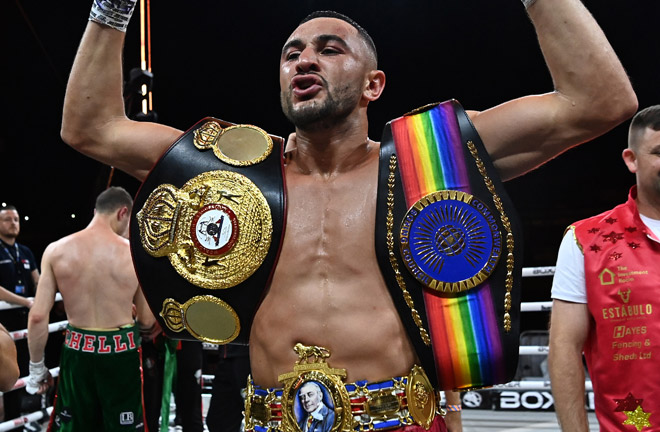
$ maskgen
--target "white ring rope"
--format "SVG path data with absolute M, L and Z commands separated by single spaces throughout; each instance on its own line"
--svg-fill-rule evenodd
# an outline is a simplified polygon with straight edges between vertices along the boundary
M 521 303 L 521 312 L 541 312 L 550 311 L 552 308 L 552 301 L 547 301 L 543 302 L 527 302 Z
M 26 381 L 28 377 L 26 376 L 27 377 L 22 377 L 18 379 L 13 388 L 8 391 L 13 391 L 22 388 L 26 386 Z M 59 372 L 60 368 L 56 367 L 49 370 L 50 373 L 53 378 L 59 376 Z M 1 392 L 0 392 L 0 397 L 5 393 Z
M 555 266 L 545 266 L 541 267 L 527 267 L 522 269 L 522 277 L 532 277 L 553 276 L 555 273 Z
M 18 418 L 0 423 L 0 432 L 10 431 L 26 424 L 48 418 L 53 410 L 53 407 L 47 407 L 45 409 L 28 414 Z
M 25 306 L 9 303 L 4 301 L 0 301 L 0 311 L 4 310 L 13 309 L 23 308 Z M 55 301 L 61 301 L 62 297 L 60 293 L 56 293 Z M 28 297 L 33 300 L 34 298 L 32 297 Z
M 514 381 L 504 384 L 496 385 L 487 389 L 479 389 L 482 390 L 509 390 L 513 389 L 522 390 L 551 390 L 550 381 L 546 380 L 529 380 L 527 381 Z M 591 380 L 585 380 L 585 391 L 592 391 L 593 389 Z
M 64 330 L 68 326 L 68 321 L 64 320 L 65 321 L 61 321 L 49 324 L 48 329 L 49 333 L 53 333 Z M 15 341 L 26 339 L 28 334 L 28 329 L 24 329 L 20 330 L 9 332 L 11 337 Z

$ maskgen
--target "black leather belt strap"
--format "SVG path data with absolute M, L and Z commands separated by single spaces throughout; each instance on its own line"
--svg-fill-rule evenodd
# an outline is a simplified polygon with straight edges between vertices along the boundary
M 422 365 L 434 385 L 446 388 L 439 380 L 439 372 L 436 367 L 433 351 L 450 347 L 432 347 L 429 335 L 429 325 L 423 292 L 430 289 L 421 284 L 407 269 L 401 254 L 400 229 L 408 209 L 404 193 L 390 122 L 385 127 L 381 141 L 376 223 L 376 250 L 379 263 L 394 302 Z M 505 212 L 510 224 L 508 228 L 515 240 L 514 282 L 509 285 L 510 307 L 505 306 L 508 251 L 505 246 L 496 268 L 489 277 L 496 314 L 500 323 L 508 313 L 511 327 L 507 330 L 500 324 L 500 338 L 506 358 L 506 378 L 501 383 L 510 381 L 515 376 L 519 354 L 520 288 L 522 269 L 522 233 L 515 210 L 480 138 L 464 110 L 457 101 L 451 101 L 460 128 L 461 140 L 467 160 L 472 161 L 476 159 L 468 148 L 468 142 L 472 143 L 486 172 L 480 172 L 476 164 L 467 164 L 470 187 L 473 195 L 492 206 L 494 192 L 502 202 L 503 211 L 494 213 L 498 215 Z M 464 296 L 466 291 L 453 293 L 437 292 L 437 296 Z M 497 220 L 506 246 L 507 232 Z M 487 175 L 492 182 L 490 191 L 484 180 Z M 489 382 L 482 385 L 492 385 L 500 382 Z
M 226 128 L 233 124 L 211 118 L 207 118 L 200 121 L 179 138 L 165 153 L 154 167 L 141 186 L 135 198 L 130 229 L 130 244 L 137 275 L 150 307 L 167 335 L 176 339 L 196 339 L 187 329 L 177 332 L 171 330 L 160 315 L 165 299 L 172 299 L 182 305 L 195 296 L 212 296 L 219 299 L 235 311 L 240 321 L 240 333 L 231 340 L 235 343 L 247 343 L 252 320 L 275 267 L 283 235 L 285 219 L 285 192 L 283 182 L 283 138 L 270 135 L 274 147 L 266 159 L 249 166 L 234 166 L 219 160 L 210 149 L 201 150 L 193 145 L 194 133 L 210 121 L 216 122 Z M 238 173 L 253 182 L 266 199 L 272 218 L 272 240 L 262 263 L 249 277 L 237 285 L 221 289 L 210 289 L 195 285 L 176 272 L 167 256 L 155 257 L 149 254 L 141 242 L 140 229 L 136 215 L 142 209 L 152 192 L 164 184 L 170 184 L 179 189 L 192 178 L 211 171 Z

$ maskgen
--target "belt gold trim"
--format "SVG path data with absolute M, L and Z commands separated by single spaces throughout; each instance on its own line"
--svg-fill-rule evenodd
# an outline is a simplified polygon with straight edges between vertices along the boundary
M 409 375 L 372 383 L 363 381 L 347 384 L 341 382 L 346 370 L 330 368 L 324 360 L 330 355 L 326 348 L 297 346 L 297 351 L 301 357 L 294 367 L 294 371 L 280 376 L 280 381 L 284 383 L 284 387 L 267 389 L 255 386 L 250 376 L 248 380 L 245 405 L 245 431 L 266 432 L 347 431 L 385 431 L 416 424 L 428 429 L 439 411 L 438 398 L 422 368 L 414 365 Z M 316 348 L 316 361 L 311 362 L 299 352 Z

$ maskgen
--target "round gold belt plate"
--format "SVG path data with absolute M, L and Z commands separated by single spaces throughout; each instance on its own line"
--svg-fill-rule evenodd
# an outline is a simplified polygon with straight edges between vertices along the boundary
M 226 171 L 211 171 L 201 174 L 186 182 L 181 189 L 169 184 L 162 184 L 152 192 L 137 216 L 142 244 L 146 252 L 155 257 L 167 256 L 176 272 L 194 285 L 209 289 L 222 289 L 236 286 L 252 275 L 262 264 L 269 250 L 272 238 L 273 226 L 270 208 L 263 194 L 253 182 L 242 174 Z
M 202 174 L 188 181 L 181 189 L 184 200 L 183 210 L 180 214 L 176 232 L 177 251 L 169 254 L 170 262 L 179 274 L 195 285 L 210 289 L 221 289 L 235 286 L 244 281 L 258 269 L 267 255 L 272 237 L 272 218 L 267 201 L 257 186 L 245 176 L 237 173 L 225 171 L 210 171 Z
M 165 299 L 160 315 L 169 329 L 175 332 L 180 332 L 185 329 L 196 338 L 205 342 L 217 344 L 229 343 L 237 337 L 240 331 L 240 320 L 234 309 L 223 301 L 215 297 L 208 296 L 195 296 L 182 304 L 171 298 Z
M 266 159 L 273 150 L 273 139 L 261 128 L 251 125 L 235 125 L 225 128 L 215 121 L 208 121 L 195 131 L 193 143 L 197 149 L 204 150 L 211 148 L 216 157 L 227 164 L 235 166 L 248 166 L 256 164 Z

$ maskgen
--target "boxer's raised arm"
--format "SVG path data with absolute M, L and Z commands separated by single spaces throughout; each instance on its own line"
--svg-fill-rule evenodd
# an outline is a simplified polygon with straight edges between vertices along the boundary
M 526 0 L 522 3 L 530 4 L 528 12 L 537 32 L 538 40 L 554 84 L 554 91 L 545 94 L 523 97 L 500 105 L 480 113 L 470 113 L 473 121 L 503 178 L 508 179 L 521 175 L 554 157 L 571 147 L 599 136 L 630 117 L 637 111 L 637 100 L 625 70 L 598 24 L 579 0 Z
M 162 153 L 181 134 L 180 130 L 154 123 L 132 121 L 126 117 L 123 97 L 122 54 L 125 35 L 120 26 L 111 27 L 114 23 L 103 24 L 97 21 L 107 22 L 98 18 L 104 11 L 98 9 L 98 4 L 104 4 L 106 8 L 130 6 L 131 1 L 96 1 L 94 9 L 77 52 L 67 86 L 64 104 L 61 134 L 63 140 L 77 150 L 84 154 L 104 163 L 114 166 L 142 180 Z

